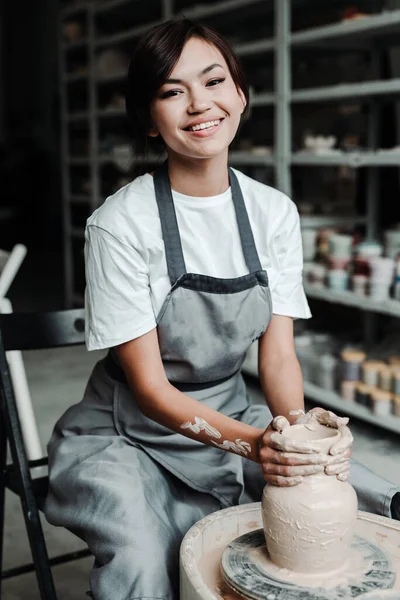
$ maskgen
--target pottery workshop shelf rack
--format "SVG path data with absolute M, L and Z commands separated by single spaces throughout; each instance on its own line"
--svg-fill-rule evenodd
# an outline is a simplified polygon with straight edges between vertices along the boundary
M 292 58 L 298 49 L 309 47 L 339 48 L 349 42 L 371 45 L 371 53 L 378 53 L 380 48 L 376 41 L 400 33 L 400 4 L 393 10 L 353 20 L 291 33 L 291 13 L 296 0 L 284 0 L 275 6 L 276 54 L 276 93 L 280 99 L 276 109 L 276 128 L 274 164 L 277 168 L 277 186 L 291 196 L 292 190 L 292 167 L 344 166 L 355 169 L 367 167 L 367 188 L 366 211 L 364 218 L 356 217 L 353 224 L 365 224 L 367 240 L 374 240 L 379 236 L 378 215 L 378 167 L 397 167 L 400 171 L 400 157 L 399 146 L 395 151 L 377 149 L 377 131 L 379 127 L 378 104 L 381 100 L 399 100 L 400 79 L 392 79 L 333 85 L 326 87 L 293 90 L 291 86 Z M 349 152 L 337 151 L 320 154 L 303 151 L 292 152 L 292 138 L 293 110 L 295 106 L 304 103 L 335 102 L 347 99 L 356 99 L 369 106 L 368 139 L 368 149 Z M 365 313 L 365 336 L 370 338 L 374 329 L 374 315 L 379 313 L 400 319 L 400 302 L 395 300 L 379 302 L 367 297 L 360 297 L 351 292 L 335 292 L 306 283 L 305 290 L 309 298 L 356 308 Z M 396 433 L 400 433 L 400 417 L 377 417 L 364 406 L 344 401 L 339 394 L 324 389 L 306 380 L 304 386 L 305 396 L 317 403 Z M 339 217 L 302 217 L 302 227 L 314 228 L 346 225 L 345 219 L 341 222 Z M 251 349 L 243 366 L 243 372 L 258 377 L 257 352 Z M 348 225 L 353 221 L 348 216 Z

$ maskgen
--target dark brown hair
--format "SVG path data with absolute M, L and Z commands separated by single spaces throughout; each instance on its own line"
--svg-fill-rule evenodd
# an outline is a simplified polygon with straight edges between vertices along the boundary
M 228 42 L 220 34 L 210 27 L 190 20 L 186 18 L 181 18 L 167 21 L 161 24 L 154 26 L 141 37 L 136 47 L 130 63 L 127 82 L 126 97 L 126 108 L 132 127 L 136 152 L 147 154 L 148 149 L 164 150 L 164 145 L 160 137 L 154 138 L 149 138 L 148 133 L 151 127 L 150 109 L 152 101 L 180 58 L 185 43 L 192 37 L 200 38 L 220 51 L 226 62 L 233 80 L 237 87 L 241 89 L 247 101 L 247 106 L 242 116 L 245 116 L 249 103 L 249 90 L 241 63 Z

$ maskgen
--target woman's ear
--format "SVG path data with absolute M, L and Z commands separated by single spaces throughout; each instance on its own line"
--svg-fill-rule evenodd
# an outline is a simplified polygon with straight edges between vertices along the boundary
M 247 104 L 246 98 L 241 88 L 238 88 L 238 93 L 242 106 L 242 113 L 245 111 Z
M 159 132 L 157 128 L 153 125 L 148 132 L 147 136 L 148 135 L 150 137 L 157 137 L 159 134 Z

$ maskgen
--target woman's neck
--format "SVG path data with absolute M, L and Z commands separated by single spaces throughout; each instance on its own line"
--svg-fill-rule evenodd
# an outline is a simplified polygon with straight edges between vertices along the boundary
M 229 180 L 227 160 L 227 155 L 220 156 L 209 159 L 192 159 L 170 154 L 168 158 L 168 167 L 170 183 L 173 190 L 189 196 L 204 197 L 214 196 L 225 192 L 229 186 Z

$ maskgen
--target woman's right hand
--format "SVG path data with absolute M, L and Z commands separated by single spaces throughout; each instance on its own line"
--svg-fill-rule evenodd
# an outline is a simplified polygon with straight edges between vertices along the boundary
M 264 478 L 268 484 L 284 487 L 287 486 L 293 486 L 299 484 L 305 476 L 323 472 L 328 460 L 326 455 L 318 453 L 309 442 L 303 442 L 292 440 L 283 436 L 279 436 L 274 435 L 290 425 L 288 420 L 284 417 L 280 416 L 274 418 L 267 428 L 259 438 L 259 457 L 263 472 Z

